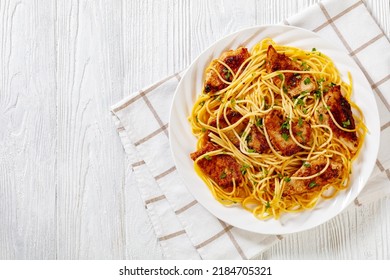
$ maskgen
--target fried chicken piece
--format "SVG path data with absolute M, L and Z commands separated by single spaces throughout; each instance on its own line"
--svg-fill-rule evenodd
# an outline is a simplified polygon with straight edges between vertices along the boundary
M 247 140 L 248 146 L 249 148 L 254 150 L 258 153 L 262 153 L 266 151 L 269 147 L 269 146 L 265 137 L 258 129 L 255 125 L 254 127 L 252 127 L 249 135 L 250 135 L 249 139 Z
M 281 112 L 277 110 L 273 110 L 266 115 L 264 122 L 265 127 L 269 136 L 271 142 L 274 147 L 281 152 L 282 155 L 286 156 L 290 156 L 302 150 L 302 148 L 295 143 L 290 136 L 289 129 L 289 123 L 287 118 L 285 118 Z M 310 141 L 311 131 L 311 127 L 309 123 L 305 121 L 300 122 L 292 122 L 292 131 L 295 138 L 300 144 L 305 145 Z
M 233 78 L 233 76 L 227 68 L 216 60 L 213 60 L 208 68 L 206 69 L 204 87 L 204 92 L 212 94 L 227 87 L 229 85 L 222 81 L 211 67 L 215 68 L 218 72 L 226 81 L 231 82 Z M 241 47 L 235 50 L 230 50 L 225 52 L 220 56 L 219 60 L 223 61 L 227 65 L 231 68 L 235 75 L 236 74 L 241 65 L 250 57 L 250 53 L 248 52 L 247 48 Z
M 330 163 L 328 167 L 325 172 L 315 178 L 299 180 L 300 179 L 292 179 L 285 185 L 284 194 L 291 195 L 299 194 L 312 191 L 310 190 L 321 188 L 327 184 L 331 184 L 337 180 L 340 176 L 343 170 L 343 166 L 339 159 L 330 159 Z M 290 177 L 307 177 L 318 173 L 325 168 L 327 162 L 326 157 L 322 156 L 318 158 L 309 162 L 305 162 L 300 169 L 299 169 Z
M 241 172 L 239 164 L 231 155 L 223 155 L 218 155 L 212 156 L 205 158 L 201 158 L 197 163 L 201 170 L 213 180 L 217 184 L 224 189 L 233 187 L 233 179 L 236 186 L 241 185 L 243 181 L 243 177 Z M 210 142 L 209 142 L 203 147 L 190 155 L 194 161 L 198 158 L 204 155 L 205 153 L 219 149 L 220 147 Z
M 234 131 L 239 135 L 241 135 L 244 131 L 249 121 L 245 120 L 244 120 L 233 129 L 224 132 L 225 134 L 229 139 L 236 147 L 240 147 L 240 139 L 235 135 Z M 242 115 L 237 112 L 230 109 L 228 109 L 226 113 L 226 117 L 231 125 L 234 124 L 242 118 Z M 229 126 L 228 122 L 225 120 L 224 116 L 221 116 L 219 120 L 219 128 L 225 128 Z M 211 126 L 216 127 L 217 125 L 217 121 L 218 120 L 214 119 L 208 124 Z
M 314 79 L 311 74 L 288 73 L 283 73 L 285 78 L 285 82 L 284 84 L 289 95 L 295 97 L 299 95 L 303 92 L 310 92 L 316 89 L 316 84 Z M 272 45 L 269 45 L 267 52 L 266 69 L 269 74 L 276 71 L 283 70 L 302 71 L 302 68 L 300 64 L 292 60 L 284 54 L 279 54 Z M 273 80 L 276 86 L 280 87 L 282 83 L 282 77 L 277 76 L 273 78 Z
M 330 87 L 329 91 L 324 95 L 324 100 L 329 109 L 337 123 L 342 127 L 348 129 L 355 129 L 355 121 L 352 113 L 351 106 L 347 100 L 342 95 L 340 86 L 339 85 Z M 341 142 L 347 146 L 351 153 L 355 154 L 358 146 L 358 140 L 356 132 L 349 132 L 342 130 L 336 126 L 325 107 L 321 106 L 318 110 L 318 113 L 316 114 L 317 122 L 321 124 L 328 124 L 332 130 L 334 134 Z

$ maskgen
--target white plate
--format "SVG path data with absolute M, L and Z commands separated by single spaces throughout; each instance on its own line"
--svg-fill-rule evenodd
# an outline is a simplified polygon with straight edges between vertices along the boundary
M 246 29 L 232 34 L 218 41 L 202 53 L 190 66 L 181 80 L 174 95 L 171 111 L 169 132 L 171 149 L 177 169 L 186 185 L 197 201 L 217 217 L 227 223 L 239 228 L 254 232 L 266 234 L 283 234 L 301 231 L 320 225 L 338 214 L 352 202 L 364 187 L 373 169 L 377 156 L 379 145 L 380 122 L 376 102 L 372 91 L 363 73 L 353 60 L 343 51 L 337 48 L 316 34 L 306 30 L 288 26 L 268 25 Z M 348 190 L 339 193 L 334 199 L 322 201 L 312 210 L 294 214 L 283 214 L 279 220 L 272 219 L 265 221 L 258 220 L 249 212 L 240 207 L 225 207 L 216 201 L 205 184 L 194 171 L 193 162 L 188 155 L 195 150 L 197 140 L 192 134 L 188 118 L 196 98 L 202 90 L 205 67 L 215 58 L 219 57 L 223 51 L 236 48 L 240 46 L 245 46 L 250 50 L 252 46 L 266 37 L 273 39 L 278 45 L 288 45 L 310 50 L 314 47 L 331 58 L 335 63 L 341 74 L 343 80 L 348 82 L 347 75 L 348 71 L 352 73 L 354 90 L 352 99 L 358 104 L 364 113 L 366 126 L 370 129 L 358 158 L 354 163 L 351 183 Z

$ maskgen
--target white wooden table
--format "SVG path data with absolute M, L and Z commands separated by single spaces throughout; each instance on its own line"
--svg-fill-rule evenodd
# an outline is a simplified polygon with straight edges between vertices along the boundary
M 240 1 L 190 0 L 136 1 L 60 1 L 0 0 L 0 259 L 158 259 L 163 257 L 149 220 L 136 188 L 130 184 L 126 177 L 130 168 L 109 112 L 109 107 L 131 92 L 184 68 L 204 49 L 219 38 L 239 29 L 255 25 L 277 23 L 318 0 L 281 1 L 261 0 Z M 320 227 L 301 233 L 290 235 L 259 257 L 268 259 L 390 259 L 390 199 L 383 199 L 374 203 L 340 215 Z M 366 4 L 386 34 L 390 38 L 390 0 L 365 0 Z

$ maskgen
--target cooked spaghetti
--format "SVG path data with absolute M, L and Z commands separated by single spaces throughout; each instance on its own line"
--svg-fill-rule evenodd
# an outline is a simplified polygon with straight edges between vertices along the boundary
M 293 47 L 278 45 L 270 39 L 265 39 L 253 47 L 250 53 L 244 46 L 224 53 L 206 68 L 204 86 L 194 105 L 189 119 L 193 133 L 198 139 L 196 151 L 190 155 L 194 162 L 195 170 L 204 181 L 215 198 L 224 205 L 241 205 L 259 219 L 278 218 L 285 212 L 297 212 L 313 208 L 321 198 L 330 199 L 340 191 L 348 188 L 352 169 L 352 163 L 361 148 L 366 131 L 361 110 L 351 99 L 352 91 L 352 79 L 349 74 L 349 83 L 344 82 L 331 59 L 316 49 L 308 51 Z

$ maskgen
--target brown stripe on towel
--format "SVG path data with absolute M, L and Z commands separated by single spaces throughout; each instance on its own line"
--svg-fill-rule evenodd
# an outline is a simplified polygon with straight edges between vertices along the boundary
M 390 127 L 390 122 L 385 123 L 382 127 L 381 125 L 381 131 L 385 130 L 386 128 Z
M 247 260 L 248 259 L 244 253 L 242 249 L 239 245 L 237 241 L 234 236 L 230 230 L 232 228 L 229 228 L 226 232 L 229 238 L 239 254 L 243 260 Z M 227 229 L 229 225 L 222 221 L 218 219 L 218 220 L 225 229 Z
M 176 170 L 176 167 L 174 166 L 172 167 L 160 174 L 154 177 L 156 181 L 157 180 L 158 180 L 162 178 Z
M 148 204 L 156 202 L 167 198 L 166 197 L 165 195 L 159 195 L 161 196 L 154 197 L 145 201 L 145 205 L 149 205 Z
M 130 165 L 134 168 L 135 167 L 137 167 L 145 164 L 145 161 L 143 160 L 136 162 Z
M 328 19 L 325 23 L 319 26 L 312 31 L 317 32 L 322 29 L 328 25 L 332 22 L 338 19 L 344 15 L 351 11 L 362 4 L 364 4 L 360 1 L 349 7 L 332 18 Z
M 352 56 L 356 55 L 356 54 L 366 48 L 372 44 L 376 41 L 385 36 L 384 33 L 381 33 L 362 45 L 360 47 L 356 49 L 352 52 L 349 54 Z
M 158 238 L 159 241 L 163 241 L 166 240 L 182 235 L 186 233 L 185 230 L 180 230 L 182 231 L 178 231 L 164 236 Z
M 371 85 L 372 89 L 375 89 L 376 88 L 385 82 L 389 80 L 390 80 L 390 74 L 389 74 L 382 79 L 374 84 Z
M 169 80 L 177 74 L 173 74 L 158 82 L 145 89 L 140 91 L 139 94 L 134 97 L 120 106 L 114 109 L 113 112 L 117 112 L 125 108 L 143 96 L 147 94 L 163 84 L 164 83 Z
M 319 5 L 323 13 L 329 22 L 331 26 L 349 53 L 353 52 L 351 48 L 344 37 L 343 37 L 341 33 L 333 21 L 326 9 L 324 5 L 320 2 Z M 375 84 L 374 83 L 374 82 L 368 73 L 363 66 L 359 59 L 355 56 L 351 57 L 353 58 L 364 74 L 371 85 Z M 390 110 L 390 105 L 384 97 L 384 96 L 381 91 L 377 88 L 374 89 L 388 110 L 389 112 Z
M 145 142 L 162 132 L 166 130 L 168 126 L 168 124 L 166 124 L 164 125 L 155 131 L 143 138 L 134 143 L 135 146 L 137 146 Z
M 199 249 L 211 243 L 215 240 L 217 239 L 226 233 L 226 231 L 232 229 L 230 228 L 234 228 L 230 225 L 228 227 L 223 229 L 219 232 L 208 239 L 197 245 L 194 246 L 196 247 L 194 248 Z
M 176 216 L 177 215 L 180 214 L 184 212 L 190 208 L 198 203 L 196 200 L 193 200 L 193 201 L 175 211 Z

